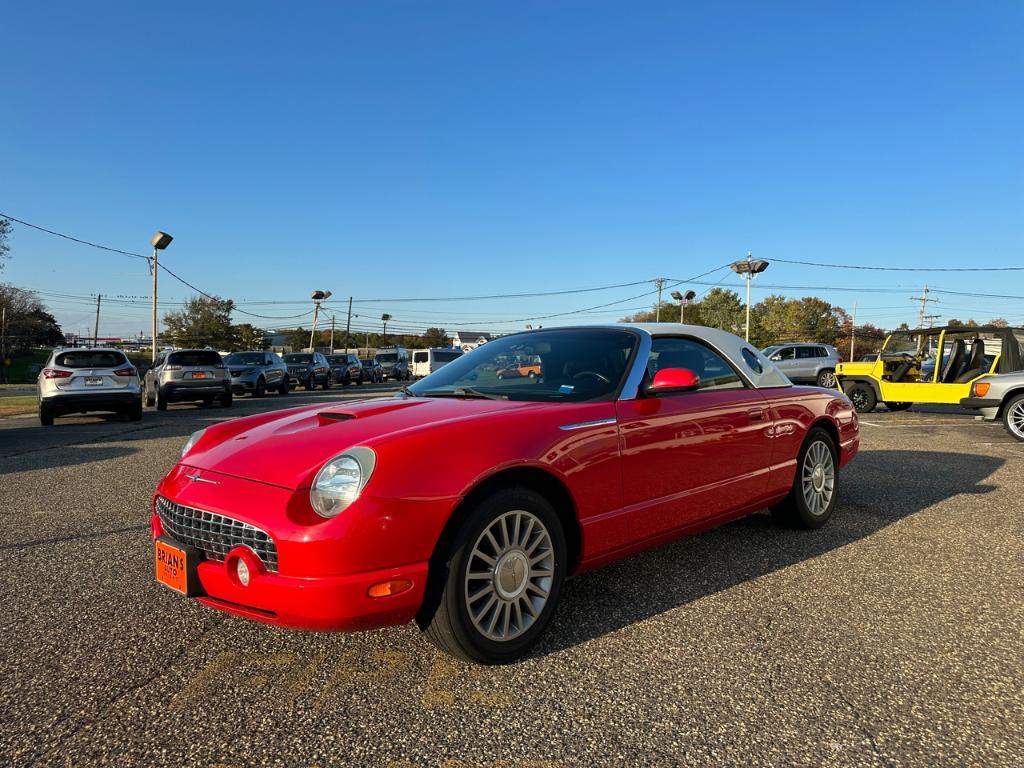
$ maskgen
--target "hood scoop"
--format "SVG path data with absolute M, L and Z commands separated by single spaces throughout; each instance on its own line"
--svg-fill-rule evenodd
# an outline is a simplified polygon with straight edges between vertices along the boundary
M 360 419 L 389 413 L 411 407 L 424 404 L 423 401 L 390 399 L 383 402 L 364 401 L 357 403 L 352 403 L 342 407 L 317 412 L 317 418 L 320 425 L 328 425 L 333 423 L 355 419 Z

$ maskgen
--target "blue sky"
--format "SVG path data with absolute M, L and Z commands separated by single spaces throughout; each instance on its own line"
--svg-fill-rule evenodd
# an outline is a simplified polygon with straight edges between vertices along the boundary
M 28 221 L 116 247 L 142 251 L 158 227 L 175 235 L 165 263 L 201 289 L 241 301 L 301 301 L 314 287 L 357 298 L 358 325 L 389 311 L 399 326 L 514 328 L 513 320 L 623 301 L 568 320 L 609 320 L 649 303 L 644 286 L 567 296 L 461 302 L 366 302 L 372 298 L 440 297 L 554 290 L 698 275 L 753 251 L 759 257 L 889 266 L 1022 265 L 1024 206 L 1024 5 L 1018 2 L 824 3 L 380 2 L 359 3 L 21 3 L 5 8 L 0 50 L 0 210 Z M 775 263 L 753 293 L 819 294 L 884 327 L 914 320 L 920 286 L 1024 296 L 1024 284 L 1016 276 L 850 272 Z M 0 278 L 52 294 L 149 296 L 146 263 L 89 249 L 17 227 L 13 258 Z M 944 296 L 932 310 L 948 317 L 1024 321 L 1024 300 Z M 125 334 L 148 328 L 145 304 L 108 306 L 100 333 Z M 69 331 L 92 322 L 86 301 L 43 295 Z M 242 304 L 254 312 L 281 317 L 303 311 L 303 305 Z M 162 275 L 161 296 L 178 301 L 193 292 Z M 831 287 L 815 291 L 769 289 L 770 285 Z M 739 286 L 736 277 L 719 272 L 709 281 Z M 838 291 L 850 287 L 893 289 L 888 293 Z

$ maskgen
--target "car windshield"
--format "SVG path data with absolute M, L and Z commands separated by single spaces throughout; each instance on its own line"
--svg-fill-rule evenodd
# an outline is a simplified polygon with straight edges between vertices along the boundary
M 396 362 L 398 357 L 396 353 L 389 353 L 377 355 L 376 360 L 383 363 L 389 363 Z
M 894 334 L 889 339 L 883 351 L 885 355 L 906 353 L 916 355 L 921 347 L 918 336 L 907 334 Z M 933 338 L 937 339 L 937 336 Z
M 328 357 L 328 361 L 332 364 L 339 365 L 348 363 L 348 358 L 343 355 L 335 355 Z
M 312 362 L 312 354 L 293 353 L 285 355 L 283 359 L 287 363 L 307 364 Z
M 81 350 L 70 352 L 65 352 L 57 355 L 54 362 L 57 366 L 74 369 L 83 368 L 111 368 L 123 365 L 128 362 L 126 358 L 122 353 L 115 351 L 89 350 Z
M 193 351 L 172 352 L 167 358 L 167 362 L 171 364 L 189 367 L 196 366 L 218 366 L 223 364 L 222 359 L 216 351 L 208 351 L 199 350 Z
M 766 357 L 770 357 L 773 353 L 780 349 L 781 349 L 781 345 L 773 345 L 763 349 L 762 352 Z
M 368 367 L 372 368 L 375 364 L 375 360 L 365 359 L 361 359 L 360 362 L 363 367 Z
M 637 334 L 624 329 L 565 329 L 538 331 L 498 338 L 462 356 L 408 388 L 412 395 L 430 397 L 476 397 L 549 402 L 577 402 L 607 400 L 613 398 L 621 387 L 637 344 Z M 504 372 L 520 365 L 519 360 L 535 361 L 539 370 L 532 375 L 506 376 Z
M 249 352 L 243 353 L 234 353 L 228 356 L 224 361 L 229 365 L 258 365 L 263 364 L 264 359 L 264 353 Z

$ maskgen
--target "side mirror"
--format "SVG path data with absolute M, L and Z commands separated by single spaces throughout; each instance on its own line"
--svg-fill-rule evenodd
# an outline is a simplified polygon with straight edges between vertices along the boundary
M 681 368 L 665 368 L 656 372 L 651 383 L 647 386 L 647 392 L 652 395 L 657 395 L 674 393 L 694 390 L 700 386 L 700 378 L 692 370 Z

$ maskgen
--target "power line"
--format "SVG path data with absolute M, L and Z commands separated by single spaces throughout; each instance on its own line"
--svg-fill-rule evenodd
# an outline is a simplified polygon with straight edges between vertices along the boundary
M 772 258 L 771 261 L 775 262 L 807 266 L 853 270 L 904 272 L 988 272 L 1024 271 L 1024 267 L 963 267 L 959 268 L 937 267 L 888 267 L 827 263 L 799 260 L 791 260 L 779 258 Z
M 108 246 L 99 244 L 49 229 L 24 221 L 5 213 L 0 212 L 0 217 L 8 219 L 22 225 L 41 231 L 48 234 L 106 251 L 149 261 L 149 257 L 141 254 L 126 251 Z

